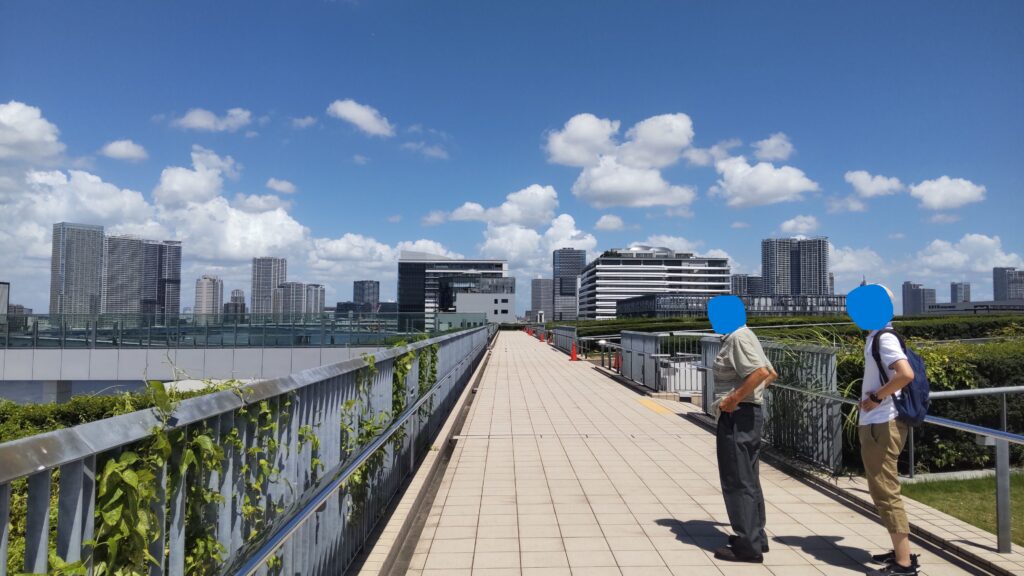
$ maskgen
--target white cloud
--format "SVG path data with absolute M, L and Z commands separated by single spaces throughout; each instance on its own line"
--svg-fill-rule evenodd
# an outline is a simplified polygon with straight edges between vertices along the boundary
M 975 184 L 969 180 L 958 178 L 952 179 L 945 175 L 937 179 L 923 181 L 910 187 L 910 195 L 921 200 L 921 207 L 932 210 L 945 210 L 958 208 L 970 203 L 984 201 L 986 190 L 985 186 Z
M 480 247 L 480 252 L 484 257 L 505 259 L 509 261 L 510 268 L 517 276 L 534 277 L 538 274 L 550 273 L 552 251 L 559 248 L 568 247 L 592 252 L 598 243 L 595 237 L 578 229 L 573 217 L 567 214 L 561 214 L 549 221 L 549 226 L 543 233 L 517 223 L 503 224 L 489 224 L 484 233 L 484 242 Z
M 570 166 L 584 167 L 595 164 L 601 155 L 611 152 L 615 148 L 614 135 L 618 132 L 620 123 L 616 121 L 599 118 L 592 114 L 584 113 L 573 117 L 564 125 L 563 129 L 549 132 L 547 136 L 547 150 L 550 162 Z
M 328 115 L 349 122 L 365 133 L 372 136 L 389 137 L 393 136 L 396 128 L 376 109 L 371 106 L 361 104 L 351 99 L 336 100 L 329 105 L 327 109 Z
M 266 183 L 266 187 L 279 193 L 288 194 L 292 194 L 296 192 L 297 188 L 292 182 L 285 180 L 271 177 Z
M 133 161 L 139 161 L 147 159 L 148 155 L 144 147 L 130 140 L 118 140 L 107 143 L 101 150 L 100 153 L 105 156 L 115 159 Z
M 395 214 L 387 217 L 387 221 L 390 223 L 397 223 L 401 222 L 402 218 L 403 217 L 399 214 Z
M 904 239 L 906 234 L 899 232 L 895 233 L 893 233 L 888 236 L 889 239 L 899 240 L 900 239 Z
M 781 231 L 787 234 L 799 234 L 804 235 L 809 234 L 818 229 L 819 224 L 815 216 L 808 215 L 799 215 L 782 223 L 780 227 Z
M 228 156 L 223 158 L 213 152 L 195 144 L 191 153 L 193 169 L 181 167 L 167 167 L 162 171 L 159 183 L 152 193 L 157 204 L 172 208 L 182 207 L 192 202 L 207 202 L 219 196 L 222 190 L 224 175 L 237 178 L 238 170 L 232 157 Z
M 422 224 L 426 226 L 436 226 L 445 222 L 448 216 L 446 212 L 439 210 L 434 210 L 423 217 Z
M 660 205 L 669 206 L 687 206 L 697 197 L 693 187 L 672 185 L 665 180 L 659 170 L 650 168 L 637 168 L 621 164 L 615 156 L 603 156 L 596 165 L 585 167 L 573 185 L 572 191 L 575 196 L 598 208 L 605 208 L 613 206 L 647 207 Z
M 937 224 L 947 224 L 956 222 L 960 220 L 959 216 L 952 214 L 939 213 L 933 215 L 929 218 L 929 222 Z
M 1018 254 L 1004 251 L 1000 237 L 973 233 L 966 234 L 956 243 L 938 239 L 934 240 L 909 261 L 908 268 L 918 275 L 943 278 L 967 276 L 972 275 L 986 277 L 991 281 L 991 272 L 993 267 L 1013 267 L 1024 268 L 1024 259 Z
M 883 258 L 873 250 L 869 248 L 840 247 L 829 243 L 829 258 L 830 270 L 834 273 L 836 280 L 836 293 L 842 293 L 841 285 L 849 285 L 866 277 L 876 281 L 887 273 L 887 267 Z
M 624 226 L 622 218 L 616 215 L 611 215 L 605 214 L 600 217 L 595 226 L 596 230 L 608 231 L 621 230 Z
M 447 151 L 443 146 L 435 144 L 429 144 L 422 142 L 407 142 L 402 144 L 401 148 L 407 150 L 417 152 L 428 158 L 441 159 L 448 159 L 449 155 Z
M 250 139 L 255 138 L 259 136 L 259 132 L 258 132 L 254 130 L 250 130 L 245 132 L 244 136 Z
M 273 211 L 279 208 L 290 209 L 291 203 L 273 194 L 259 195 L 249 195 L 238 193 L 235 197 L 232 206 L 246 212 L 259 213 Z
M 683 237 L 667 235 L 650 235 L 645 241 L 631 243 L 629 247 L 640 246 L 665 247 L 680 252 L 688 252 L 695 253 L 699 251 L 704 242 L 697 241 L 691 241 Z
M 799 169 L 788 166 L 776 167 L 767 161 L 751 166 L 742 155 L 716 161 L 715 167 L 721 177 L 710 190 L 711 196 L 721 196 L 726 198 L 728 205 L 734 207 L 756 206 L 802 200 L 804 193 L 820 191 L 819 185 L 810 179 Z
M 715 161 L 722 160 L 729 157 L 729 151 L 743 144 L 739 139 L 730 139 L 717 143 L 708 149 L 694 148 L 689 148 L 683 151 L 681 155 L 690 165 L 699 166 L 711 166 Z
M 616 153 L 622 163 L 629 166 L 641 168 L 662 168 L 672 165 L 680 159 L 682 151 L 691 145 L 694 135 L 693 123 L 688 115 L 680 113 L 650 117 L 634 125 L 626 134 L 627 141 L 619 147 Z
M 482 221 L 497 225 L 510 224 L 518 224 L 527 226 L 540 225 L 550 221 L 554 216 L 554 212 L 558 205 L 557 194 L 553 187 L 534 184 L 527 188 L 508 194 L 505 202 L 495 208 L 485 208 L 480 204 L 472 202 L 467 202 L 452 212 L 447 218 L 454 221 Z
M 5 104 L 0 104 L 0 160 L 18 160 L 30 162 L 47 162 L 57 158 L 66 148 L 59 138 L 59 131 L 57 127 L 44 118 L 40 109 L 17 101 L 12 100 Z
M 735 229 L 741 229 L 750 227 L 749 223 L 744 222 L 740 221 L 735 221 L 730 224 L 730 228 Z
M 358 165 L 366 165 L 370 160 L 369 158 L 363 155 L 357 154 L 352 157 L 353 162 Z
M 851 195 L 844 197 L 832 197 L 828 199 L 828 213 L 863 212 L 867 210 L 867 205 L 859 198 L 855 195 Z
M 317 123 L 317 119 L 312 116 L 307 116 L 299 118 L 291 118 L 291 126 L 294 128 L 301 129 L 308 128 L 313 126 Z
M 767 139 L 755 142 L 752 145 L 755 150 L 754 154 L 757 159 L 764 161 L 785 161 L 793 154 L 794 148 L 787 135 L 782 132 L 778 132 L 771 135 Z
M 898 178 L 878 175 L 872 175 L 866 171 L 862 170 L 856 171 L 849 171 L 844 174 L 845 181 L 852 185 L 857 194 L 862 197 L 867 198 L 894 194 L 904 189 L 904 186 Z
M 245 126 L 249 125 L 252 121 L 252 116 L 250 111 L 243 108 L 230 108 L 223 117 L 219 117 L 214 113 L 208 110 L 200 108 L 192 108 L 183 117 L 173 120 L 172 125 L 182 129 L 211 132 L 234 132 Z

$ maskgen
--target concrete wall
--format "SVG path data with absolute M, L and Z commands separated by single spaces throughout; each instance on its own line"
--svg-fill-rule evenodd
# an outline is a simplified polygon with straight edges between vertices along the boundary
M 255 378 L 262 379 L 285 376 L 294 372 L 339 362 L 376 352 L 379 347 L 354 347 L 350 348 L 267 348 L 151 349 L 14 349 L 0 350 L 0 381 L 154 380 Z
M 456 311 L 461 314 L 466 313 L 485 313 L 489 323 L 515 323 L 517 320 L 515 308 L 515 294 L 491 293 L 457 293 L 456 298 Z M 508 300 L 503 304 L 501 300 Z

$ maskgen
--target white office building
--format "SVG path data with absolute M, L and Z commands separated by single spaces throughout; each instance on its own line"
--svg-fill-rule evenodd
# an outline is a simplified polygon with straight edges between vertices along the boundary
M 222 279 L 215 276 L 205 275 L 196 280 L 194 313 L 196 317 L 196 323 L 214 323 L 223 310 L 223 300 L 224 292 Z

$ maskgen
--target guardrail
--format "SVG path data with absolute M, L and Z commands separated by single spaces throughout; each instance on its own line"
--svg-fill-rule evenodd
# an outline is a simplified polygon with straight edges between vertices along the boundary
M 311 347 L 379 345 L 395 341 L 410 334 L 424 334 L 425 321 L 422 314 L 355 313 L 338 315 L 323 314 L 220 314 L 216 315 L 188 314 L 168 315 L 134 314 L 60 315 L 0 315 L 0 349 L 31 348 L 200 348 L 271 347 Z
M 573 343 L 577 345 L 579 354 L 584 353 L 579 348 L 579 343 L 577 337 L 577 329 L 573 326 L 557 326 L 550 330 L 550 337 L 555 347 L 560 350 L 566 353 L 570 353 Z
M 351 563 L 443 421 L 495 331 L 493 325 L 426 340 L 380 353 L 376 358 L 354 360 L 185 400 L 175 407 L 142 411 L 0 444 L 0 576 L 6 575 L 9 550 L 24 547 L 24 572 L 48 573 L 51 557 L 92 570 L 103 561 L 109 574 L 130 561 L 137 570 L 178 576 L 200 565 L 207 574 L 242 565 L 256 553 L 269 573 L 339 574 Z M 119 557 L 141 530 L 151 559 Z M 319 498 L 312 513 L 309 504 L 328 488 L 336 498 Z M 23 509 L 8 534 L 12 511 Z M 292 521 L 299 514 L 307 521 L 296 527 Z M 51 541 L 50 518 L 57 524 Z

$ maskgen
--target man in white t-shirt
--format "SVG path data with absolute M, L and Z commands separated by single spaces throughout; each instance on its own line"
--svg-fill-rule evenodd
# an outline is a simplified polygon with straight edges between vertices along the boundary
M 918 564 L 915 556 L 911 556 L 908 519 L 901 499 L 897 462 L 908 436 L 908 426 L 897 419 L 897 411 L 892 398 L 914 379 L 914 374 L 898 337 L 891 333 L 883 333 L 877 338 L 880 361 L 885 373 L 881 375 L 872 350 L 879 330 L 892 329 L 892 292 L 882 285 L 869 285 L 859 287 L 848 295 L 847 302 L 848 313 L 858 326 L 869 331 L 864 349 L 864 373 L 862 383 L 858 432 L 863 463 L 870 493 L 882 522 L 888 531 L 893 545 L 892 551 L 871 557 L 886 566 L 874 573 L 887 576 L 912 576 L 918 574 Z

